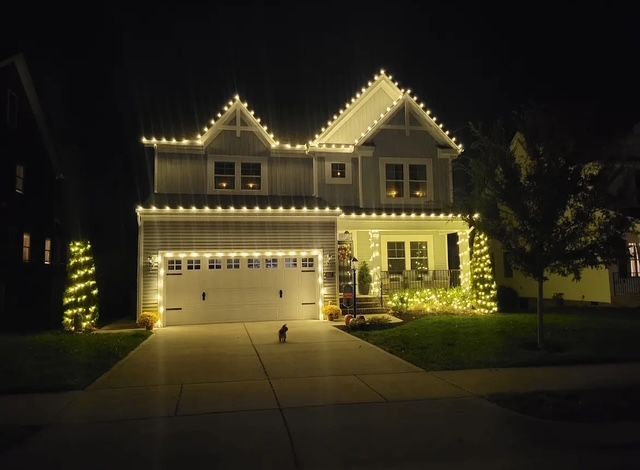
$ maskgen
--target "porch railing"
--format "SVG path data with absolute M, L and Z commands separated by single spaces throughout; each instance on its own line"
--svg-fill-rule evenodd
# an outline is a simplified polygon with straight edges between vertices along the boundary
M 408 270 L 410 271 L 395 272 L 381 271 L 380 281 L 382 294 L 386 295 L 404 290 L 427 289 L 460 287 L 460 270 Z
M 613 281 L 614 295 L 640 295 L 640 277 L 636 276 L 622 276 L 618 273 L 614 272 L 613 275 Z

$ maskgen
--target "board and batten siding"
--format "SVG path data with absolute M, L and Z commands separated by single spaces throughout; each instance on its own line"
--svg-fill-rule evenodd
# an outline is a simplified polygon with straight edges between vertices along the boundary
M 271 194 L 280 195 L 303 196 L 313 196 L 313 161 L 312 157 L 306 156 L 299 158 L 274 156 L 269 159 L 269 166 L 270 190 Z
M 328 156 L 318 158 L 317 170 L 318 176 L 318 196 L 332 205 L 341 206 L 352 206 L 356 207 L 360 205 L 359 196 L 359 171 L 357 163 L 357 159 L 340 157 L 334 158 Z M 325 162 L 330 162 L 345 163 L 351 173 L 351 184 L 333 184 L 327 182 L 326 166 Z
M 160 193 L 201 194 L 206 194 L 207 190 L 207 157 L 202 155 L 176 154 L 158 153 L 156 157 L 155 176 L 155 192 Z
M 435 140 L 425 131 L 412 130 L 407 137 L 404 130 L 384 129 L 377 134 L 370 140 L 375 146 L 374 157 L 362 158 L 363 181 L 371 182 L 371 184 L 363 184 L 363 207 L 378 207 L 386 205 L 381 201 L 380 188 L 384 186 L 384 175 L 380 175 L 379 158 L 397 158 L 400 163 L 404 159 L 413 159 L 418 158 L 431 161 L 433 172 L 429 184 L 433 184 L 433 201 L 425 201 L 423 205 L 439 209 L 450 206 L 450 164 L 448 158 L 438 158 L 438 146 Z
M 286 220 L 275 220 L 266 216 L 245 220 L 234 220 L 230 218 L 209 219 L 205 218 L 178 218 L 171 220 L 143 216 L 140 220 L 139 233 L 139 265 L 139 314 L 143 311 L 158 311 L 157 267 L 153 267 L 147 260 L 161 251 L 186 252 L 208 252 L 236 250 L 256 251 L 275 250 L 323 250 L 323 273 L 332 272 L 336 273 L 332 281 L 326 281 L 324 285 L 325 291 L 323 298 L 325 304 L 329 302 L 336 303 L 337 297 L 336 248 L 336 217 L 319 218 L 299 216 Z

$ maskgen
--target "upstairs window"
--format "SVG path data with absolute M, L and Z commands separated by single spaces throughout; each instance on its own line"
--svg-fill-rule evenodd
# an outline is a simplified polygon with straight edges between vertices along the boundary
M 26 263 L 31 261 L 30 260 L 30 254 L 31 242 L 30 233 L 23 233 L 22 255 L 22 261 Z
M 44 252 L 44 264 L 51 264 L 51 254 L 52 250 L 51 246 L 51 241 L 50 237 L 45 239 Z
M 403 164 L 386 164 L 385 167 L 386 183 L 385 187 L 387 198 L 400 198 L 404 197 L 404 171 Z
M 24 169 L 24 165 L 21 163 L 16 163 L 16 178 L 15 189 L 17 193 L 22 194 L 24 193 L 24 176 L 25 174 Z
M 231 190 L 235 189 L 235 162 L 214 162 L 214 181 L 215 189 L 220 190 Z
M 17 128 L 18 122 L 18 96 L 11 89 L 7 89 L 7 99 L 6 120 L 10 128 Z
M 241 163 L 241 189 L 246 190 L 256 191 L 261 189 L 261 163 Z
M 426 198 L 427 192 L 427 169 L 426 165 L 409 164 L 409 196 L 412 198 Z
M 381 160 L 380 166 L 381 184 L 381 202 L 414 203 L 422 204 L 423 200 L 433 200 L 433 188 L 430 184 L 432 171 L 432 163 L 430 159 L 420 158 L 402 160 L 397 158 L 386 158 Z
M 346 178 L 346 164 L 344 163 L 331 163 L 331 177 L 334 178 Z

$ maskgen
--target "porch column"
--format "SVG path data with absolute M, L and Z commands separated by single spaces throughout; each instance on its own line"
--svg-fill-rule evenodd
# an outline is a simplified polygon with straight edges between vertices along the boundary
M 458 232 L 458 239 L 460 263 L 461 276 L 461 287 L 466 288 L 470 288 L 470 247 L 469 242 L 471 229 Z

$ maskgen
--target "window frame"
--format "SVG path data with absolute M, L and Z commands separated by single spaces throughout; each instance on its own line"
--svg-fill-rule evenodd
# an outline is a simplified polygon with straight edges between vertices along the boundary
M 226 269 L 229 270 L 237 270 L 241 269 L 241 262 L 240 258 L 236 258 L 232 257 L 226 259 Z
M 387 254 L 386 261 L 386 271 L 390 273 L 394 273 L 402 272 L 406 270 L 406 242 L 403 240 L 388 240 L 385 244 L 385 249 Z M 399 272 L 395 269 L 392 271 L 390 268 L 390 260 L 402 260 L 402 268 Z M 395 256 L 399 253 L 397 253 L 398 247 L 394 247 L 394 256 L 391 256 L 390 255 L 390 249 L 389 245 L 393 243 L 394 244 L 400 245 L 402 250 L 402 256 Z
M 222 258 L 209 258 L 208 261 L 207 266 L 208 264 L 208 270 L 222 270 L 223 268 Z
M 48 265 L 52 264 L 52 239 L 48 237 L 46 239 L 45 237 L 44 248 L 44 265 Z
M 265 269 L 278 269 L 278 263 L 279 265 L 278 258 L 276 257 L 267 257 L 269 258 L 265 258 Z
M 255 270 L 257 269 L 261 269 L 261 258 L 257 257 L 247 258 L 247 269 Z
M 330 157 L 332 158 L 325 158 L 324 171 L 325 169 L 325 184 L 352 184 L 353 176 L 353 166 L 352 159 L 350 158 Z M 344 165 L 344 177 L 332 177 L 332 166 L 335 164 Z
M 268 163 L 259 157 L 236 157 L 220 155 L 210 155 L 207 161 L 207 170 L 208 174 L 207 183 L 207 190 L 209 194 L 243 194 L 264 195 L 268 194 Z M 233 175 L 225 175 L 216 173 L 216 163 L 232 163 L 234 167 Z M 243 178 L 259 178 L 260 182 L 260 189 L 244 189 L 242 186 Z M 242 166 L 249 164 L 260 164 L 260 175 L 243 175 Z M 216 177 L 225 177 L 233 180 L 233 188 L 216 188 Z
M 424 272 L 429 271 L 429 242 L 425 240 L 409 240 L 409 266 L 411 271 L 417 271 Z M 414 256 L 414 249 L 413 244 L 421 244 L 425 244 L 425 256 Z M 426 260 L 426 267 L 422 268 L 414 268 L 414 260 Z
M 186 270 L 189 271 L 200 271 L 201 269 L 202 264 L 200 258 L 187 258 L 186 266 Z
M 176 272 L 177 271 L 182 272 L 182 259 L 180 258 L 168 258 L 167 261 L 167 272 L 172 271 L 172 272 Z
M 434 235 L 420 235 L 400 234 L 398 235 L 380 235 L 381 269 L 388 272 L 388 263 L 389 257 L 387 242 L 404 242 L 405 262 L 403 271 L 411 271 L 411 242 L 425 242 L 427 246 L 427 265 L 429 271 L 434 270 L 435 266 Z M 448 249 L 445 242 L 443 249 L 443 259 L 448 259 Z
M 304 269 L 314 269 L 315 271 L 315 258 L 313 257 L 302 257 L 301 260 L 301 268 Z
M 296 256 L 292 257 L 285 257 L 284 260 L 284 268 L 287 269 L 296 269 L 299 267 L 298 262 L 298 258 L 299 257 Z
M 380 198 L 381 202 L 391 204 L 420 204 L 434 201 L 434 193 L 433 158 L 427 156 L 420 158 L 388 157 L 379 159 Z M 424 197 L 420 197 L 412 196 L 410 191 L 412 183 L 421 182 L 425 180 L 412 180 L 410 171 L 411 166 L 424 165 L 426 172 L 426 189 Z M 402 165 L 403 171 L 402 180 L 387 180 L 387 165 Z M 394 197 L 387 196 L 387 181 L 402 181 L 402 196 Z
M 22 243 L 22 260 L 25 264 L 31 262 L 31 236 L 30 232 L 23 232 Z

